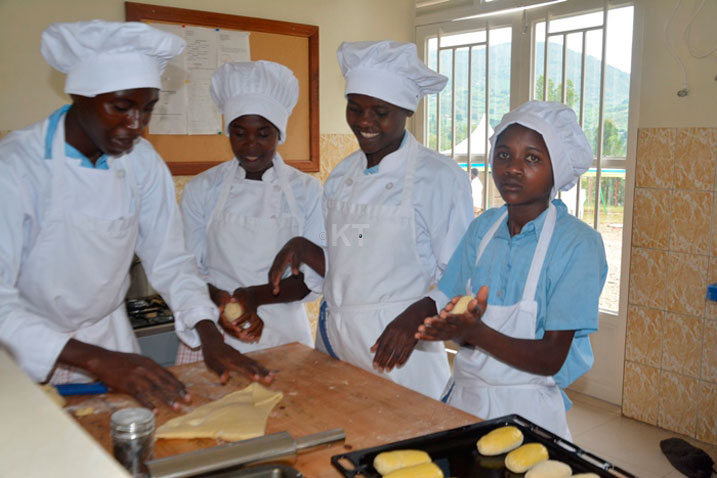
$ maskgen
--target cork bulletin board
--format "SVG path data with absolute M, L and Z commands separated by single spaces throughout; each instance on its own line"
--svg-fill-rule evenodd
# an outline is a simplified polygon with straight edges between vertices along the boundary
M 129 2 L 125 2 L 125 16 L 127 21 L 139 21 L 188 25 L 250 32 L 249 40 L 252 60 L 268 60 L 283 64 L 291 69 L 299 82 L 299 98 L 287 125 L 287 141 L 276 149 L 287 163 L 303 171 L 310 172 L 319 172 L 319 85 L 318 26 L 201 11 Z M 194 175 L 233 157 L 228 138 L 224 135 L 172 135 L 146 134 L 147 138 L 166 161 L 173 175 Z

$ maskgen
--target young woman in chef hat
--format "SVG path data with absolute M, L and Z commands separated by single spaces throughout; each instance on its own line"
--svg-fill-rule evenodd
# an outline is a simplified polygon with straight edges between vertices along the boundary
M 97 21 L 53 24 L 42 34 L 42 54 L 50 65 L 67 75 L 64 91 L 72 97 L 72 104 L 61 108 L 44 121 L 5 136 L 0 145 L 0 339 L 32 379 L 54 383 L 101 380 L 113 390 L 133 395 L 142 405 L 153 408 L 161 401 L 176 407 L 190 397 L 178 379 L 145 356 L 138 355 L 139 347 L 123 304 L 129 285 L 129 267 L 135 253 L 140 257 L 152 285 L 162 295 L 174 312 L 178 333 L 211 351 L 205 358 L 208 365 L 226 381 L 228 370 L 240 371 L 258 380 L 271 380 L 267 369 L 225 345 L 216 324 L 218 313 L 197 270 L 193 256 L 185 248 L 180 214 L 174 196 L 174 184 L 165 163 L 141 134 L 148 123 L 159 95 L 160 75 L 168 60 L 182 52 L 184 40 L 141 23 Z
M 437 399 L 450 375 L 447 357 L 442 343 L 420 343 L 412 336 L 424 317 L 436 311 L 433 301 L 425 297 L 430 287 L 438 278 L 473 216 L 469 177 L 454 161 L 422 146 L 406 129 L 406 121 L 414 113 L 422 96 L 442 91 L 447 79 L 426 67 L 418 57 L 414 43 L 380 42 L 343 43 L 338 50 L 339 66 L 346 79 L 346 120 L 358 140 L 360 150 L 347 157 L 334 169 L 324 185 L 324 209 L 327 238 L 325 250 L 301 237 L 290 241 L 276 258 L 269 279 L 276 287 L 287 266 L 297 271 L 300 264 L 306 264 L 324 276 L 324 298 L 318 325 L 317 348 L 362 368 L 375 371 L 398 383 Z
M 505 205 L 487 211 L 473 221 L 451 259 L 437 288 L 436 301 L 443 309 L 439 316 L 427 318 L 415 336 L 422 340 L 455 340 L 461 348 L 454 362 L 454 371 L 443 398 L 447 403 L 485 419 L 516 413 L 565 438 L 571 439 L 565 415 L 570 402 L 562 390 L 591 368 L 593 357 L 588 335 L 598 329 L 598 300 L 608 272 L 603 243 L 599 233 L 569 213 L 561 200 L 555 199 L 557 192 L 571 189 L 594 160 L 592 151 L 573 111 L 562 103 L 531 101 L 506 114 L 490 139 L 492 174 Z M 477 295 L 462 314 L 452 314 L 461 294 Z
M 266 284 L 268 271 L 277 252 L 291 237 L 300 236 L 322 245 L 325 235 L 321 203 L 322 189 L 318 180 L 286 164 L 276 150 L 286 140 L 288 119 L 298 99 L 300 85 L 290 69 L 273 61 L 225 63 L 213 76 L 209 92 L 224 116 L 225 129 L 235 157 L 200 174 L 187 184 L 181 202 L 186 243 L 196 257 L 213 299 L 222 312 L 221 323 L 229 334 L 225 340 L 242 353 L 297 341 L 313 347 L 310 325 L 301 299 L 312 300 L 316 298 L 305 284 L 302 276 L 288 277 L 281 282 L 281 294 L 275 296 Z M 201 350 L 191 350 L 181 343 L 177 362 L 185 363 L 201 359 Z M 241 305 L 242 316 L 229 318 L 224 315 L 226 306 L 233 302 Z M 305 271 L 309 281 L 314 278 L 314 287 L 320 290 L 322 278 L 309 269 Z

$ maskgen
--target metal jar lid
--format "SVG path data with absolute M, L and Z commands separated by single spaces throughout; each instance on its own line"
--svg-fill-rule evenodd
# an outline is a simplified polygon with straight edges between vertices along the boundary
M 152 411 L 146 408 L 135 407 L 118 410 L 111 415 L 111 428 L 113 433 L 127 433 L 135 435 L 141 435 L 153 433 L 155 425 L 155 417 Z

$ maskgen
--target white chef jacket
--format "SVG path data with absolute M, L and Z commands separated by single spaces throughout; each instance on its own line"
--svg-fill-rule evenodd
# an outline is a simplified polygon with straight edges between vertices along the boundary
M 438 280 L 474 216 L 470 183 L 467 174 L 453 160 L 419 144 L 415 167 L 415 183 L 413 197 L 416 226 L 416 247 L 421 263 L 434 283 Z M 338 198 L 337 192 L 346 174 L 353 169 L 355 176 L 363 175 L 367 165 L 367 158 L 361 150 L 354 152 L 337 165 L 324 184 L 324 209 L 327 201 L 332 199 L 360 204 L 400 205 L 407 156 L 398 152 L 404 150 L 410 141 L 417 141 L 408 130 L 399 150 L 384 157 L 378 166 L 378 171 L 372 175 L 371 184 L 364 188 L 343 188 Z M 375 251 L 376 254 L 390 255 L 392 251 Z M 377 287 L 390 287 L 390 284 L 376 284 Z M 361 163 L 359 168 L 352 168 L 357 161 Z M 327 262 L 325 270 L 333 266 Z
M 181 207 L 184 223 L 185 238 L 188 248 L 198 260 L 201 274 L 205 280 L 209 281 L 207 266 L 205 262 L 206 250 L 206 228 L 219 197 L 223 179 L 231 165 L 231 161 L 227 161 L 204 172 L 192 179 L 185 187 L 182 197 Z M 302 236 L 322 247 L 326 244 L 326 238 L 321 200 L 322 196 L 322 187 L 319 181 L 311 176 L 285 164 L 281 157 L 277 154 L 273 160 L 275 166 L 267 170 L 262 176 L 261 181 L 273 185 L 277 188 L 281 188 L 275 168 L 279 166 L 288 178 L 289 186 L 294 196 L 303 231 Z M 272 203 L 265 203 L 261 196 L 250 194 L 240 184 L 246 180 L 246 169 L 238 167 L 226 202 L 225 211 L 256 218 L 290 217 L 292 213 L 285 195 L 274 196 Z M 307 287 L 313 291 L 320 293 L 323 286 L 323 278 L 305 265 L 301 267 Z M 302 301 L 311 301 L 317 298 L 317 293 L 310 293 Z M 242 254 L 251 254 L 251 251 L 235 251 L 239 261 Z M 259 249 L 263 244 L 255 244 Z
M 24 370 L 37 381 L 46 380 L 60 353 L 72 335 L 53 326 L 53 317 L 40 316 L 32 312 L 15 286 L 26 258 L 49 211 L 52 180 L 52 163 L 47 150 L 49 119 L 10 134 L 0 142 L 0 343 L 9 349 Z M 84 194 L 95 174 L 115 174 L 117 169 L 130 162 L 140 199 L 139 233 L 134 249 L 142 261 L 150 283 L 163 297 L 174 312 L 176 330 L 192 329 L 201 319 L 218 320 L 218 311 L 208 296 L 206 285 L 199 276 L 194 258 L 185 248 L 180 214 L 176 202 L 173 181 L 165 163 L 148 142 L 140 137 L 131 152 L 109 159 L 107 170 L 80 167 L 80 160 L 68 159 L 65 188 L 71 193 L 73 210 L 92 217 L 109 218 L 127 214 L 132 207 L 132 191 L 129 183 L 121 197 L 97 197 Z M 102 257 L 71 257 L 75 261 L 101 262 Z M 127 275 L 122 285 L 125 291 L 129 286 L 129 270 L 116 272 Z M 84 284 L 63 285 L 82 289 Z M 54 116 L 67 110 L 64 106 Z

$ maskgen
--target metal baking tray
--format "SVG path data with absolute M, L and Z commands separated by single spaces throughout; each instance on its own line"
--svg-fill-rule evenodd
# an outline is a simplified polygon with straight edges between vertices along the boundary
M 524 435 L 524 443 L 539 442 L 545 445 L 551 459 L 559 460 L 570 465 L 574 474 L 592 472 L 601 477 L 636 478 L 636 476 L 564 440 L 518 415 L 506 416 L 461 427 L 401 441 L 333 456 L 330 462 L 347 478 L 363 477 L 370 478 L 380 478 L 380 474 L 373 468 L 373 459 L 379 452 L 403 449 L 418 449 L 426 451 L 441 469 L 446 477 L 465 478 L 516 478 L 524 475 L 511 473 L 504 465 L 505 454 L 492 457 L 483 456 L 478 453 L 476 443 L 478 439 L 492 430 L 501 426 L 512 425 L 520 429 Z
M 195 478 L 306 478 L 299 471 L 285 464 L 270 464 L 261 466 L 243 467 L 234 469 L 199 475 Z

